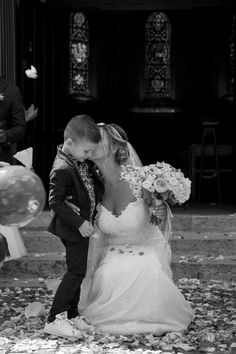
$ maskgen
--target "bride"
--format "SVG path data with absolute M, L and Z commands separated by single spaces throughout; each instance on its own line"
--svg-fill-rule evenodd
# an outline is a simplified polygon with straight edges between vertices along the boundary
M 193 313 L 190 305 L 172 281 L 172 273 L 170 268 L 171 252 L 168 241 L 164 237 L 159 228 L 149 223 L 149 209 L 141 190 L 135 183 L 134 179 L 130 185 L 125 178 L 125 164 L 142 165 L 128 141 L 126 134 L 121 127 L 114 124 L 100 124 L 102 143 L 94 153 L 91 159 L 99 167 L 105 188 L 105 193 L 98 214 L 97 221 L 99 237 L 90 239 L 89 274 L 84 284 L 89 284 L 89 277 L 91 277 L 90 286 L 84 286 L 84 295 L 81 300 L 80 307 L 80 312 L 91 324 L 96 326 L 98 330 L 113 334 L 131 334 L 148 332 L 159 335 L 169 331 L 184 331 L 193 319 Z

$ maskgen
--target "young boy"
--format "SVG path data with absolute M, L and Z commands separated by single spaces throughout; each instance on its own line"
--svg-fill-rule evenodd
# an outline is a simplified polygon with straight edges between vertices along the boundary
M 52 233 L 60 237 L 66 251 L 66 258 L 67 270 L 56 292 L 44 331 L 46 333 L 61 336 L 76 336 L 76 330 L 68 320 L 63 320 L 58 314 L 66 311 L 69 320 L 78 316 L 78 304 L 80 297 L 80 291 L 81 285 L 86 273 L 89 238 L 95 233 L 93 223 L 95 216 L 97 203 L 100 201 L 104 190 L 103 186 L 98 176 L 95 171 L 91 162 L 85 160 L 91 156 L 101 139 L 99 129 L 91 117 L 84 115 L 73 117 L 68 123 L 64 132 L 64 144 L 58 147 L 57 155 L 54 162 L 50 176 L 49 205 L 53 212 L 53 217 L 48 229 Z M 79 214 L 74 211 L 65 201 L 69 198 L 72 203 L 78 207 Z

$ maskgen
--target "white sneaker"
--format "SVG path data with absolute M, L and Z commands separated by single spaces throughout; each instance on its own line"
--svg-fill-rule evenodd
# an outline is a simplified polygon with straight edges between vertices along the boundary
M 57 318 L 52 322 L 50 323 L 46 323 L 44 329 L 44 333 L 45 333 L 61 337 L 80 337 L 81 335 L 80 331 L 79 331 L 75 328 L 72 325 L 69 321 Z
M 86 331 L 90 332 L 95 330 L 95 326 L 92 325 L 87 322 L 85 317 L 81 316 L 77 316 L 77 317 L 73 319 L 73 324 L 77 330 L 82 331 Z

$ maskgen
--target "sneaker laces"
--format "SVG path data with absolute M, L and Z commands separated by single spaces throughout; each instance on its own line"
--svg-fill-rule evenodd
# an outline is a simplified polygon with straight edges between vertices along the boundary
M 57 318 L 56 321 L 60 323 L 61 322 L 62 322 L 64 326 L 73 330 L 75 330 L 77 329 L 73 327 L 73 325 L 69 320 Z

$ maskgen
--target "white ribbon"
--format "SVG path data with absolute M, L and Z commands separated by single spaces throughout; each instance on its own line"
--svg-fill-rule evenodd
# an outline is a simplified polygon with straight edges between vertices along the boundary
M 172 228 L 172 224 L 173 214 L 169 205 L 166 201 L 163 201 L 164 205 L 165 203 L 167 213 L 166 220 L 165 224 L 164 233 L 163 233 L 166 240 L 169 242 L 171 241 Z

